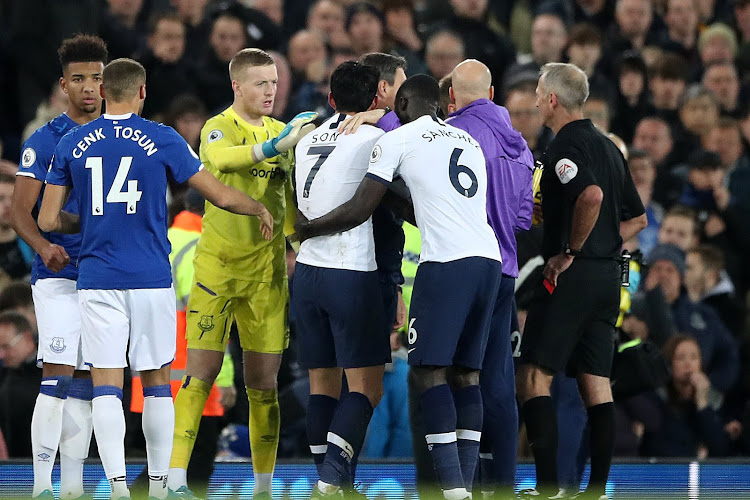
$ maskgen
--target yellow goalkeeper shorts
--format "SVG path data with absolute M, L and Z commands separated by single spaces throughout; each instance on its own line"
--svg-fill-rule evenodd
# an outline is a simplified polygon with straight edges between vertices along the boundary
M 289 306 L 288 282 L 286 279 L 269 282 L 254 282 L 241 279 L 227 278 L 217 279 L 218 273 L 211 271 L 215 264 L 209 256 L 199 255 L 194 259 L 195 272 L 187 309 L 187 325 L 186 336 L 188 349 L 224 351 L 228 339 L 232 321 L 236 322 L 241 346 L 243 350 L 263 353 L 280 354 L 288 347 L 289 341 L 288 314 Z M 221 276 L 228 276 L 224 271 Z

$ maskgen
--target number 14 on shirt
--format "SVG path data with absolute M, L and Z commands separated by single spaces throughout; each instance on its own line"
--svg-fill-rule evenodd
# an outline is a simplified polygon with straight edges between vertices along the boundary
M 137 209 L 137 202 L 141 200 L 142 192 L 138 190 L 138 180 L 127 180 L 127 191 L 122 191 L 132 164 L 133 157 L 127 156 L 121 158 L 115 178 L 108 192 L 106 200 L 107 203 L 126 203 L 126 214 L 135 214 Z M 85 168 L 91 170 L 91 195 L 92 215 L 99 216 L 104 214 L 103 177 L 103 161 L 102 157 L 90 157 L 86 159 Z

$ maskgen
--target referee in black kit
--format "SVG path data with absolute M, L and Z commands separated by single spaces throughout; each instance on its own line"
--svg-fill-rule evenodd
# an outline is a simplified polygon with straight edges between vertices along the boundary
M 588 413 L 591 449 L 591 477 L 588 490 L 575 497 L 606 500 L 605 490 L 614 444 L 614 407 L 609 379 L 614 349 L 615 325 L 619 309 L 621 277 L 620 253 L 623 239 L 628 240 L 646 226 L 646 215 L 621 152 L 609 139 L 596 130 L 591 121 L 583 118 L 583 107 L 589 93 L 587 76 L 572 64 L 552 63 L 543 66 L 537 89 L 537 105 L 545 123 L 556 135 L 542 159 L 544 167 L 541 183 L 543 222 L 544 281 L 539 283 L 536 297 L 529 309 L 521 347 L 521 364 L 517 378 L 517 388 L 529 440 L 536 463 L 537 489 L 521 492 L 524 497 L 558 498 L 557 461 L 558 434 L 555 407 L 550 396 L 550 387 L 554 373 L 565 369 L 570 376 L 575 376 Z

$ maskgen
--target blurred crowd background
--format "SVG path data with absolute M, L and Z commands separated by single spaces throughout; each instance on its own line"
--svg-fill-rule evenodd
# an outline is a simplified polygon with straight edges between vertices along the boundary
M 538 159 L 553 136 L 541 123 L 534 96 L 540 66 L 549 62 L 574 62 L 589 76 L 591 93 L 584 113 L 601 129 L 618 135 L 629 148 L 629 167 L 648 214 L 649 227 L 626 245 L 634 255 L 631 285 L 624 295 L 620 325 L 621 355 L 635 342 L 656 346 L 651 354 L 668 368 L 662 380 L 657 373 L 638 390 L 619 392 L 617 455 L 712 457 L 750 454 L 750 348 L 747 310 L 750 275 L 750 0 L 388 0 L 365 2 L 339 0 L 0 0 L 0 310 L 20 313 L 0 317 L 0 432 L 0 456 L 30 457 L 29 426 L 42 372 L 35 367 L 35 319 L 28 281 L 32 252 L 9 227 L 9 208 L 22 142 L 37 128 L 66 109 L 68 103 L 58 84 L 57 47 L 64 38 L 79 32 L 98 34 L 107 42 L 111 58 L 134 57 L 146 67 L 148 82 L 144 116 L 173 126 L 197 151 L 204 121 L 231 104 L 233 97 L 227 67 L 232 56 L 243 47 L 259 47 L 272 53 L 280 75 L 273 115 L 284 122 L 300 111 L 314 110 L 322 121 L 334 111 L 327 104 L 329 75 L 338 64 L 370 52 L 393 52 L 408 60 L 407 76 L 424 72 L 440 80 L 465 58 L 478 58 L 492 70 L 496 102 L 504 107 Z M 363 457 L 410 456 L 410 445 L 405 362 L 398 335 L 393 336 L 394 363 L 386 374 L 388 399 L 377 435 L 369 438 Z M 307 393 L 306 375 L 296 366 L 293 345 L 285 355 L 279 383 L 282 412 L 281 457 L 309 456 L 303 424 Z M 247 400 L 235 398 L 221 418 L 220 456 L 247 457 Z M 530 271 L 519 279 L 517 298 L 521 326 L 529 296 L 523 280 L 539 271 L 539 230 L 519 235 L 519 264 Z M 127 447 L 129 456 L 145 456 L 138 414 L 131 414 Z M 173 214 L 185 209 L 182 190 L 174 185 L 170 194 Z M 287 258 L 290 277 L 294 271 L 294 251 Z M 232 354 L 239 365 L 238 342 L 231 342 Z M 241 370 L 236 370 L 237 385 L 242 391 Z

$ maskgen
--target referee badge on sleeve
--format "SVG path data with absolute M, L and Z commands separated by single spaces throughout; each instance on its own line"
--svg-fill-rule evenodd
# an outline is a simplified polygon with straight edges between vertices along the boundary
M 578 171 L 578 167 L 576 163 L 569 159 L 563 158 L 557 162 L 554 169 L 557 176 L 562 184 L 566 184 L 576 177 Z

